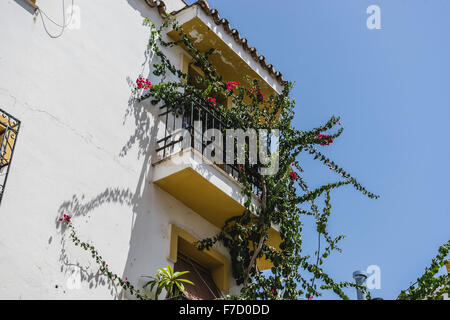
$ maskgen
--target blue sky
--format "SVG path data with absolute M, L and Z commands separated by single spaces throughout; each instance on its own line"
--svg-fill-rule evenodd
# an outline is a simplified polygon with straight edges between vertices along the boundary
M 210 5 L 218 10 L 262 55 L 296 85 L 292 95 L 296 102 L 295 126 L 302 130 L 322 125 L 333 114 L 341 117 L 344 133 L 330 146 L 320 149 L 357 178 L 369 190 L 382 196 L 378 201 L 369 199 L 347 186 L 332 194 L 333 211 L 329 229 L 331 233 L 347 234 L 347 238 L 341 244 L 344 252 L 332 254 L 325 269 L 337 280 L 351 281 L 353 270 L 364 269 L 373 264 L 381 267 L 381 290 L 372 290 L 372 296 L 392 299 L 420 275 L 436 253 L 439 246 L 450 238 L 450 204 L 448 187 L 450 173 L 448 141 L 450 128 L 447 124 L 450 118 L 450 44 L 448 40 L 450 1 L 444 0 L 371 0 L 310 1 L 288 0 L 231 0 L 227 1 L 209 0 Z M 306 177 L 313 186 L 338 179 L 324 167 L 303 155 L 301 160 L 307 170 Z M 366 26 L 366 8 L 374 3 L 381 8 L 381 30 L 369 30 Z M 315 251 L 316 237 L 306 220 L 305 249 Z M 322 297 L 331 299 L 337 297 L 331 293 Z M 347 292 L 354 299 L 355 294 L 353 289 Z

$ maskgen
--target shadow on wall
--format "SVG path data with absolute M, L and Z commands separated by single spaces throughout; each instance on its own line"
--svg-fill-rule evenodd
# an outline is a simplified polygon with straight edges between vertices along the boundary
M 67 228 L 64 223 L 58 220 L 64 214 L 70 214 L 74 219 L 88 216 L 90 212 L 107 203 L 114 203 L 130 205 L 132 203 L 133 193 L 128 190 L 122 190 L 118 188 L 108 188 L 88 202 L 84 200 L 84 195 L 78 196 L 74 195 L 70 201 L 66 201 L 61 204 L 58 211 L 58 215 L 55 221 L 56 226 L 61 232 L 62 236 L 60 241 L 61 247 L 59 260 L 61 264 L 61 272 L 65 273 L 70 278 L 74 276 L 79 277 L 81 282 L 87 283 L 90 289 L 100 286 L 106 286 L 110 291 L 111 296 L 118 300 L 120 294 L 119 290 L 112 281 L 98 271 L 94 273 L 87 267 L 83 266 L 78 262 L 73 263 L 71 258 L 67 253 L 67 245 L 73 245 L 66 232 Z M 90 253 L 85 252 L 87 256 Z
M 58 220 L 64 213 L 72 216 L 73 220 L 90 215 L 95 209 L 106 204 L 114 203 L 129 206 L 132 210 L 132 223 L 129 250 L 125 267 L 122 278 L 126 275 L 132 283 L 137 284 L 141 276 L 153 274 L 157 266 L 152 264 L 152 260 L 148 248 L 152 243 L 150 237 L 153 235 L 149 231 L 151 226 L 155 227 L 155 220 L 151 218 L 152 213 L 149 209 L 152 202 L 154 191 L 153 185 L 149 183 L 150 165 L 151 156 L 155 143 L 157 126 L 153 119 L 157 119 L 157 108 L 151 105 L 148 101 L 140 103 L 134 99 L 134 94 L 131 94 L 123 120 L 123 123 L 132 119 L 135 125 L 135 130 L 119 153 L 119 157 L 126 157 L 133 146 L 138 148 L 138 159 L 142 164 L 138 182 L 134 192 L 120 187 L 109 187 L 90 200 L 85 199 L 85 195 L 73 195 L 71 199 L 63 202 L 59 207 L 55 223 L 61 234 L 61 249 L 60 254 L 61 272 L 68 274 L 75 272 L 79 273 L 83 282 L 88 283 L 89 288 L 94 288 L 105 285 L 110 291 L 112 297 L 116 299 L 123 297 L 122 288 L 117 286 L 109 279 L 99 271 L 94 272 L 76 262 L 70 262 L 74 259 L 68 256 L 66 246 L 73 245 L 66 232 L 67 228 Z M 131 7 L 140 12 L 142 17 L 146 17 L 150 14 L 158 14 L 156 9 L 149 8 L 144 1 L 127 0 Z M 139 74 L 143 74 L 145 69 L 149 70 L 152 62 L 152 58 L 148 46 L 144 52 L 144 57 Z M 135 87 L 132 77 L 126 78 L 132 92 Z M 140 263 L 135 263 L 138 258 Z

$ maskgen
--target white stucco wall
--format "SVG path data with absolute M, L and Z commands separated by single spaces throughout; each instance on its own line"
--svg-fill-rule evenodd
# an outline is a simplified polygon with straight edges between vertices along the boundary
M 200 239 L 212 235 L 217 231 L 215 227 L 168 194 L 152 184 L 151 160 L 156 108 L 148 104 L 129 104 L 130 92 L 129 81 L 133 82 L 142 71 L 144 76 L 149 75 L 149 62 L 144 55 L 149 34 L 149 28 L 142 25 L 143 18 L 148 17 L 157 22 L 161 21 L 156 9 L 149 8 L 143 0 L 114 1 L 104 0 L 74 0 L 80 10 L 80 29 L 66 29 L 60 38 L 52 38 L 47 34 L 39 17 L 35 19 L 19 0 L 2 0 L 0 4 L 0 107 L 22 121 L 4 197 L 0 207 L 0 299 L 108 299 L 120 297 L 120 290 L 112 287 L 106 278 L 97 273 L 97 268 L 89 253 L 73 245 L 57 226 L 58 218 L 64 213 L 71 215 L 82 239 L 92 241 L 113 271 L 138 285 L 141 275 L 153 275 L 157 268 L 169 264 L 169 226 L 172 222 Z M 61 1 L 38 1 L 36 2 L 55 21 L 62 22 Z M 185 4 L 180 0 L 165 0 L 169 11 L 178 9 Z M 60 29 L 44 18 L 49 32 L 57 35 Z M 181 61 L 181 51 L 173 50 L 170 54 L 174 61 Z M 80 272 L 83 276 L 80 287 L 76 285 L 78 276 L 70 274 Z M 217 248 L 222 254 L 228 255 L 224 248 Z

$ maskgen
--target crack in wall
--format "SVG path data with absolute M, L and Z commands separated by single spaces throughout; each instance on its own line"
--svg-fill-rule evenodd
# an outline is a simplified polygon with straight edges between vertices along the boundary
M 121 163 L 117 156 L 110 152 L 106 149 L 97 144 L 93 140 L 93 136 L 89 133 L 83 133 L 77 130 L 77 129 L 66 123 L 54 115 L 47 111 L 30 105 L 29 103 L 20 101 L 18 98 L 5 88 L 0 87 L 0 91 L 6 92 L 4 93 L 14 100 L 13 105 L 9 108 L 14 109 L 17 105 L 25 109 L 25 110 L 42 114 L 48 117 L 61 126 L 66 128 L 78 137 L 82 139 L 85 143 L 90 145 L 105 154 L 120 166 L 130 172 L 136 173 L 138 172 L 134 169 Z M 10 112 L 8 109 L 4 111 Z M 22 122 L 22 126 L 26 124 Z

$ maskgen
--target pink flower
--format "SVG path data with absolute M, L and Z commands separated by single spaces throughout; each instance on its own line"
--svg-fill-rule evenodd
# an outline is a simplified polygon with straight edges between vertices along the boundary
M 253 94 L 257 96 L 255 97 L 259 100 L 264 101 L 265 97 L 263 93 L 258 89 L 256 92 L 256 94 L 254 88 L 250 88 L 249 91 Z
M 234 89 L 239 85 L 241 84 L 238 82 L 232 81 L 227 82 L 227 86 L 226 84 L 227 89 L 232 90 Z
M 126 282 L 128 280 L 126 276 L 125 279 Z
M 296 180 L 297 178 L 297 173 L 293 171 L 292 172 L 291 170 L 290 175 L 293 180 Z
M 138 88 L 143 89 L 150 89 L 152 86 L 151 82 L 146 78 L 140 77 L 135 81 L 138 87 Z
M 69 223 L 71 220 L 71 216 L 64 214 L 63 213 L 63 217 L 59 218 L 59 221 L 63 222 L 61 221 L 63 221 L 67 223 Z
M 214 104 L 215 106 L 216 104 L 217 103 L 215 98 L 210 97 L 205 99 L 207 102 L 210 102 Z
M 307 299 L 309 300 L 313 299 L 313 296 L 312 296 Z
M 339 125 L 341 125 L 340 121 L 338 124 Z
M 324 143 L 320 144 L 323 145 L 330 145 L 330 142 L 331 144 L 334 140 L 327 135 L 321 134 L 317 134 L 316 138 L 323 139 L 327 139 L 328 141 Z

